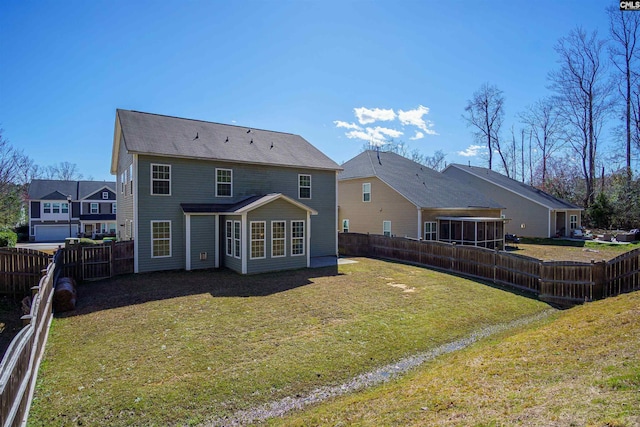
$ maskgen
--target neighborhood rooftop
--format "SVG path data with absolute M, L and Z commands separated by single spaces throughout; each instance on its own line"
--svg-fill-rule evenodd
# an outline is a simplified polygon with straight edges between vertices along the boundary
M 379 152 L 371 150 L 367 150 L 343 164 L 343 171 L 339 175 L 339 180 L 363 178 L 376 176 L 381 180 L 401 194 L 415 205 L 424 208 L 458 208 L 469 207 L 504 208 L 478 192 L 470 191 L 460 182 L 441 173 L 392 152 Z
M 575 205 L 555 197 L 537 188 L 508 177 L 502 174 L 486 168 L 474 166 L 470 166 L 458 164 L 450 164 L 447 168 L 456 168 L 492 183 L 507 190 L 520 195 L 550 209 L 582 209 Z
M 73 200 L 80 200 L 91 195 L 100 190 L 106 187 L 115 192 L 116 183 L 113 181 L 73 181 L 51 180 L 45 180 L 35 179 L 29 184 L 28 195 L 29 199 L 34 200 L 65 200 L 69 194 Z
M 117 113 L 115 138 L 121 137 L 127 150 L 134 154 L 143 154 L 177 158 L 219 160 L 255 164 L 264 164 L 288 167 L 301 167 L 326 170 L 340 170 L 339 166 L 328 157 L 299 135 L 225 124 L 118 109 Z M 115 170 L 115 160 L 118 156 L 112 156 L 112 174 Z

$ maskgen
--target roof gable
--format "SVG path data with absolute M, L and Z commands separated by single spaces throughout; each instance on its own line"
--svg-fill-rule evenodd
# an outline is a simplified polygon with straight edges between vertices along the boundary
M 249 197 L 238 202 L 230 203 L 201 203 L 193 204 L 187 203 L 181 204 L 182 211 L 187 214 L 208 213 L 214 213 L 241 214 L 246 213 L 268 204 L 281 199 L 299 208 L 308 212 L 312 215 L 318 215 L 317 211 L 287 196 L 280 193 L 273 193 L 265 195 Z
M 479 193 L 470 191 L 460 182 L 441 173 L 394 153 L 368 150 L 362 153 L 343 164 L 343 170 L 338 177 L 339 181 L 358 178 L 377 177 L 418 207 L 423 208 L 462 208 L 479 207 L 499 209 L 503 207 Z
M 111 173 L 116 173 L 118 151 L 124 148 L 119 146 L 123 142 L 127 151 L 136 154 L 144 154 L 171 157 L 229 161 L 234 162 L 330 170 L 339 170 L 340 166 L 300 136 L 292 134 L 217 123 L 124 110 L 117 110 Z
M 28 195 L 29 199 L 34 200 L 66 200 L 69 194 L 73 200 L 80 200 L 104 188 L 106 188 L 115 193 L 116 186 L 115 182 L 105 181 L 75 181 L 53 180 L 32 180 L 29 186 Z
M 457 164 L 451 164 L 445 170 L 454 168 L 457 170 L 462 171 L 474 177 L 491 183 L 507 191 L 511 192 L 549 209 L 572 209 L 581 210 L 583 209 L 573 204 L 558 198 L 535 187 L 513 179 L 490 169 L 476 166 L 469 166 Z

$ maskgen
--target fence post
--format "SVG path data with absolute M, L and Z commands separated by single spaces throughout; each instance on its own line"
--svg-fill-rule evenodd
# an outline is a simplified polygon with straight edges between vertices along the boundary
M 605 286 L 608 279 L 606 276 L 606 261 L 604 260 L 597 262 L 591 259 L 592 271 L 592 277 L 593 283 L 592 296 L 591 294 L 592 301 L 602 299 L 605 297 L 604 292 Z
M 455 269 L 456 255 L 456 242 L 452 242 L 452 252 L 450 268 L 451 271 L 458 271 Z
M 110 249 L 110 277 L 114 277 L 115 275 L 115 242 L 112 240 L 109 241 Z

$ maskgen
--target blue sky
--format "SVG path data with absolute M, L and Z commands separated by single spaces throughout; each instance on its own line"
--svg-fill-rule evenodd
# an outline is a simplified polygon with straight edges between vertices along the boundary
M 112 180 L 109 170 L 116 108 L 127 109 L 300 134 L 339 164 L 358 154 L 367 139 L 394 138 L 428 155 L 442 149 L 448 163 L 468 163 L 486 166 L 483 157 L 460 155 L 475 143 L 461 116 L 467 101 L 485 81 L 502 88 L 506 101 L 505 133 L 523 108 L 547 94 L 547 73 L 557 67 L 554 44 L 578 25 L 606 36 L 608 25 L 605 7 L 618 4 L 617 0 L 493 1 L 135 1 L 131 0 L 55 1 L 6 0 L 0 3 L 0 127 L 4 129 L 3 136 L 42 166 L 66 161 L 76 163 L 85 178 Z

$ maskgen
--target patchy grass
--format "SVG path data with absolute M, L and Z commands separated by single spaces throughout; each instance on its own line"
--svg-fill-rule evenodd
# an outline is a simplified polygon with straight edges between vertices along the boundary
M 442 357 L 418 369 L 411 375 L 365 392 L 337 399 L 283 419 L 272 419 L 270 425 L 304 426 L 321 425 L 348 425 L 371 426 L 389 425 L 486 426 L 513 425 L 540 426 L 640 426 L 640 347 L 637 340 L 640 335 L 640 291 L 618 297 L 581 306 L 559 313 L 534 326 L 529 326 L 518 333 L 487 340 L 465 350 Z
M 543 303 L 468 280 L 412 266 L 360 258 L 358 263 L 333 268 L 315 269 L 243 277 L 228 271 L 172 272 L 129 276 L 79 286 L 78 311 L 54 319 L 39 378 L 28 425 L 181 425 L 196 424 L 279 399 L 304 394 L 322 385 L 337 385 L 357 375 L 415 353 L 425 351 L 467 335 L 483 327 L 503 323 L 549 309 Z
M 633 243 L 625 245 L 606 243 L 599 243 L 591 241 L 576 241 L 557 239 L 541 239 L 523 238 L 521 243 L 517 247 L 510 246 L 506 249 L 510 252 L 535 258 L 547 261 L 553 260 L 558 261 L 579 261 L 584 262 L 609 260 L 621 254 L 640 247 L 640 242 Z

